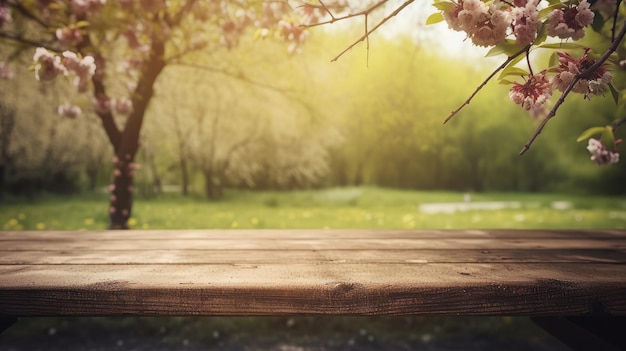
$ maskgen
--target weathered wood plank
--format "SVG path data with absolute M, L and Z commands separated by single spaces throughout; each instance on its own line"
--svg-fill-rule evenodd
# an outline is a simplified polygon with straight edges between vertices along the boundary
M 613 240 L 620 238 L 626 238 L 625 232 L 618 230 L 528 230 L 518 229 L 460 230 L 400 230 L 378 229 L 334 229 L 330 230 L 306 229 L 290 230 L 276 229 L 230 230 L 211 229 L 213 230 L 135 230 L 122 232 L 116 231 L 73 231 L 69 236 L 67 231 L 4 231 L 0 237 L 0 241 L 27 240 L 77 240 L 86 241 L 117 240 L 122 239 L 127 241 L 142 240 L 169 240 L 174 239 L 179 241 L 200 239 L 201 240 L 211 239 L 240 240 L 258 239 L 279 240 L 286 239 L 297 240 L 318 239 L 322 237 L 326 239 L 338 238 L 343 239 L 366 239 L 371 238 L 382 239 L 470 239 L 474 238 L 513 239 L 527 240 L 534 239 L 561 239 L 565 240 L 580 239 Z
M 626 250 L 600 249 L 469 249 L 415 249 L 357 250 L 236 250 L 224 249 L 212 250 L 178 249 L 162 249 L 140 250 L 136 249 L 120 250 L 103 250 L 96 248 L 89 250 L 81 250 L 43 251 L 39 250 L 25 251 L 0 251 L 0 265 L 42 264 L 65 265 L 90 264 L 94 265 L 149 264 L 169 264 L 173 265 L 186 264 L 254 264 L 281 263 L 286 265 L 300 263 L 360 263 L 393 264 L 404 263 L 412 264 L 431 263 L 593 263 L 626 263 Z
M 0 266 L 0 277 L 11 276 L 11 281 L 0 280 L 0 310 L 2 314 L 31 315 L 103 315 L 112 314 L 169 315 L 192 314 L 209 315 L 284 314 L 445 314 L 568 315 L 599 313 L 626 316 L 626 285 L 623 280 L 623 266 L 602 264 L 598 265 L 537 264 L 515 265 L 464 265 L 446 264 L 424 265 L 364 265 L 342 264 L 304 265 L 216 265 L 162 266 L 73 266 L 69 268 L 54 266 L 31 266 L 19 268 Z
M 300 313 L 323 314 L 438 314 L 571 315 L 597 314 L 626 315 L 626 231 L 305 231 L 291 230 L 241 231 L 147 231 L 82 233 L 78 232 L 0 232 L 0 315 L 175 315 L 188 314 L 211 315 L 287 314 Z
M 315 239 L 260 239 L 250 238 L 246 240 L 236 239 L 216 239 L 212 238 L 180 240 L 173 239 L 163 240 L 136 240 L 130 241 L 120 238 L 116 240 L 91 241 L 73 238 L 65 240 L 35 241 L 16 240 L 3 242 L 1 251 L 23 251 L 46 250 L 61 251 L 78 250 L 134 250 L 138 248 L 145 250 L 176 249 L 183 250 L 315 250 L 330 250 L 334 249 L 357 250 L 377 249 L 375 250 L 405 249 L 505 249 L 607 249 L 607 240 L 583 239 L 564 240 L 560 239 L 546 239 L 538 240 L 477 238 L 469 239 L 455 239 L 451 238 L 437 239 L 397 239 L 381 238 L 355 239 L 327 238 L 323 237 Z M 610 249 L 626 249 L 626 237 L 610 241 Z

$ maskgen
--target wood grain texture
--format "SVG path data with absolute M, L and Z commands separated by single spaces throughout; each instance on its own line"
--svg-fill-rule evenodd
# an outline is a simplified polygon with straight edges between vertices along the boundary
M 607 231 L 445 230 L 260 230 L 197 230 L 189 231 L 7 232 L 0 232 L 0 315 L 33 316 L 56 315 L 193 315 L 368 314 L 525 315 L 626 315 L 626 231 Z

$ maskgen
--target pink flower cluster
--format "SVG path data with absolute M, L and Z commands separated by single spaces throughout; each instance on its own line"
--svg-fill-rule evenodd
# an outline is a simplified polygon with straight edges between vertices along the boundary
M 49 81 L 54 79 L 60 75 L 66 75 L 67 71 L 66 67 L 62 63 L 60 57 L 50 52 L 44 48 L 40 47 L 37 48 L 33 57 L 33 61 L 35 62 L 35 76 L 37 80 L 45 81 Z
M 508 27 L 509 29 L 512 19 L 509 12 L 501 10 L 501 6 L 494 4 L 488 6 L 480 0 L 460 0 L 454 3 L 454 7 L 452 11 L 443 11 L 443 17 L 448 23 L 450 28 L 457 31 L 464 31 L 474 44 L 480 46 L 492 46 L 505 41 Z
M 87 91 L 89 82 L 95 73 L 96 69 L 95 61 L 92 56 L 86 56 L 81 59 L 74 52 L 66 51 L 62 53 L 63 58 L 62 61 L 67 70 L 75 73 L 74 86 L 77 90 L 77 91 L 82 93 Z
M 60 75 L 66 76 L 70 72 L 75 72 L 74 86 L 79 92 L 83 92 L 87 89 L 89 80 L 95 74 L 96 68 L 94 58 L 90 56 L 79 58 L 75 53 L 68 51 L 63 52 L 61 56 L 55 54 L 42 47 L 37 48 L 33 57 L 35 64 L 35 75 L 37 80 L 49 81 Z
M 591 160 L 595 162 L 596 164 L 601 165 L 613 164 L 619 162 L 619 153 L 606 149 L 605 145 L 599 140 L 593 138 L 589 138 L 587 149 L 591 154 Z
M 83 39 L 83 35 L 79 29 L 75 27 L 66 27 L 57 29 L 55 33 L 56 37 L 61 43 L 62 45 L 69 46 L 74 46 L 80 43 Z
M 510 99 L 515 103 L 520 105 L 534 115 L 540 115 L 540 112 L 546 108 L 546 104 L 551 97 L 553 89 L 563 92 L 567 90 L 577 76 L 581 76 L 579 80 L 572 88 L 572 92 L 584 94 L 586 98 L 595 95 L 602 95 L 607 89 L 613 77 L 603 64 L 592 70 L 587 72 L 590 67 L 596 62 L 588 56 L 588 50 L 587 49 L 580 59 L 576 59 L 569 54 L 564 52 L 557 52 L 559 59 L 559 66 L 551 70 L 550 73 L 556 73 L 549 82 L 546 76 L 548 72 L 544 71 L 537 75 L 531 75 L 522 83 L 514 82 L 509 92 Z
M 545 109 L 546 104 L 550 99 L 552 95 L 552 88 L 546 76 L 546 72 L 544 71 L 536 75 L 530 75 L 522 85 L 522 83 L 514 82 L 512 87 L 509 92 L 510 99 L 515 103 L 522 106 L 525 110 L 529 111 L 534 115 L 540 115 Z
M 593 22 L 594 14 L 590 9 L 590 5 L 587 0 L 583 0 L 576 6 L 570 6 L 564 9 L 556 9 L 549 14 L 546 25 L 549 36 L 557 37 L 563 39 L 571 38 L 573 40 L 578 40 L 584 37 L 584 28 Z
M 1 28 L 4 24 L 12 21 L 12 17 L 8 7 L 3 3 L 0 3 L 0 26 Z
M 554 70 L 557 74 L 552 81 L 553 86 L 557 89 L 563 92 L 567 89 L 577 75 L 582 75 L 580 80 L 573 86 L 572 91 L 583 94 L 587 97 L 591 95 L 603 95 L 612 79 L 611 73 L 607 71 L 606 67 L 602 65 L 591 71 L 586 72 L 596 61 L 590 58 L 587 49 L 580 59 L 576 59 L 567 53 L 561 52 L 557 52 L 559 59 L 559 66 Z
M 65 104 L 60 105 L 57 110 L 57 112 L 60 116 L 68 118 L 73 119 L 81 115 L 82 111 L 80 107 L 73 105 L 69 103 L 65 103 Z
M 89 83 L 96 71 L 95 59 L 91 56 L 79 57 L 75 52 L 66 51 L 59 55 L 51 52 L 44 48 L 40 47 L 36 49 L 33 59 L 35 63 L 35 75 L 37 80 L 48 81 L 55 79 L 58 75 L 67 76 L 71 73 L 73 74 L 73 84 L 75 88 L 79 93 L 83 93 L 87 91 L 89 87 Z M 80 107 L 67 103 L 58 107 L 57 111 L 59 115 L 69 118 L 75 118 L 83 113 Z
M 507 38 L 512 36 L 518 45 L 528 45 L 535 41 L 542 24 L 539 18 L 539 0 L 516 0 L 512 2 L 495 1 L 488 5 L 482 0 L 451 0 L 452 5 L 441 12 L 450 29 L 465 32 L 475 45 L 487 47 L 504 43 Z M 584 28 L 592 23 L 594 15 L 587 0 L 581 0 L 576 6 L 570 5 L 564 8 L 556 8 L 549 14 L 545 25 L 549 36 L 575 40 L 581 39 L 584 35 Z
M 111 98 L 102 97 L 96 98 L 93 102 L 95 111 L 100 114 L 104 114 L 109 113 L 114 111 L 119 114 L 126 115 L 132 112 L 133 108 L 133 104 L 130 99 L 126 97 L 122 97 L 117 99 Z

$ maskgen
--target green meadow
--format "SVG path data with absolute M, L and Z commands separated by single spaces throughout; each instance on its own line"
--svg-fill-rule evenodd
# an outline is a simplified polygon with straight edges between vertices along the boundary
M 133 229 L 218 229 L 257 228 L 296 229 L 371 228 L 389 229 L 436 228 L 444 229 L 485 228 L 526 228 L 530 229 L 553 228 L 607 228 L 626 229 L 626 199 L 619 197 L 533 193 L 490 193 L 468 194 L 453 192 L 436 192 L 397 190 L 368 187 L 354 187 L 285 192 L 256 192 L 231 190 L 219 201 L 209 201 L 200 197 L 186 197 L 170 193 L 147 199 L 140 198 L 135 201 L 132 216 L 129 223 Z M 6 199 L 0 206 L 0 224 L 3 230 L 101 230 L 107 227 L 107 196 L 102 193 L 75 197 L 41 196 L 30 199 Z

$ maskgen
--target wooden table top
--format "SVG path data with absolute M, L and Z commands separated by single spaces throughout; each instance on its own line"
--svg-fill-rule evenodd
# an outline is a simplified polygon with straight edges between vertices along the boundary
M 154 230 L 150 231 L 0 231 L 0 316 L 92 315 L 274 315 L 297 314 L 374 315 L 440 314 L 445 315 L 626 315 L 626 231 L 608 230 L 324 230 Z

